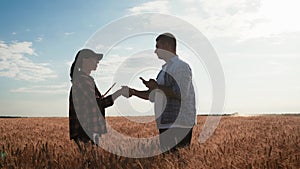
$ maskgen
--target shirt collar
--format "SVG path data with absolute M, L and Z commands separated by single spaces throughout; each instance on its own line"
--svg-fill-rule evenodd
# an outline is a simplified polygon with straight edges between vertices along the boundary
M 174 61 L 178 60 L 178 55 L 176 55 L 172 57 L 169 61 L 170 62 L 176 62 Z
M 179 55 L 176 55 L 174 56 L 167 62 L 163 65 L 162 64 L 162 68 L 167 67 L 165 66 L 169 65 L 179 59 L 178 56 Z

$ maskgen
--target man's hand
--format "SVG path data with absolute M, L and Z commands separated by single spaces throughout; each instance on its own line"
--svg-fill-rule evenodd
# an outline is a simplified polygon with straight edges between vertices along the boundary
M 145 86 L 149 88 L 150 90 L 154 90 L 154 89 L 158 88 L 158 84 L 154 79 L 150 79 L 149 81 L 144 80 L 141 76 L 140 78 Z

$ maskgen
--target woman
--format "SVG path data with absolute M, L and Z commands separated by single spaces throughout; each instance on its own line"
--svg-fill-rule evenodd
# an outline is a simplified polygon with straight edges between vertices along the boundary
M 121 95 L 121 89 L 110 95 L 106 97 L 103 97 L 97 88 L 95 84 L 94 80 L 90 75 L 91 71 L 96 70 L 99 62 L 102 58 L 104 54 L 98 54 L 93 51 L 89 49 L 83 49 L 78 52 L 72 65 L 70 70 L 70 74 L 72 85 L 69 97 L 69 119 L 70 135 L 70 139 L 75 141 L 81 150 L 80 142 L 87 143 L 90 141 L 94 144 L 99 144 L 99 137 L 103 134 L 107 132 L 106 128 L 105 115 L 105 108 L 113 105 L 115 99 Z

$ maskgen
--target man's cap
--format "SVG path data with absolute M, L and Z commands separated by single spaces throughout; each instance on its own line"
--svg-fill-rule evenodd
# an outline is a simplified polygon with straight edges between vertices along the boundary
M 94 57 L 98 59 L 99 60 L 101 60 L 103 58 L 103 54 L 97 53 L 96 54 L 93 50 L 89 49 L 81 49 L 79 52 L 79 56 L 82 57 L 88 58 L 89 57 Z

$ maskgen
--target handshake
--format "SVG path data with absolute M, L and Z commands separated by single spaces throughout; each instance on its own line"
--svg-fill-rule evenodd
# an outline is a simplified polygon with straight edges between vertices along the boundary
M 130 88 L 127 86 L 122 86 L 121 90 L 120 88 L 121 94 L 121 95 L 127 98 L 131 97 L 136 91 L 135 89 Z
M 127 98 L 131 97 L 132 95 L 139 96 L 139 91 L 136 90 L 127 86 L 122 86 L 122 88 L 120 90 L 121 95 Z M 148 91 L 151 91 L 157 88 L 158 88 L 158 84 L 154 79 L 150 79 L 149 81 L 146 80 L 141 77 L 140 78 L 145 86 L 148 88 Z

